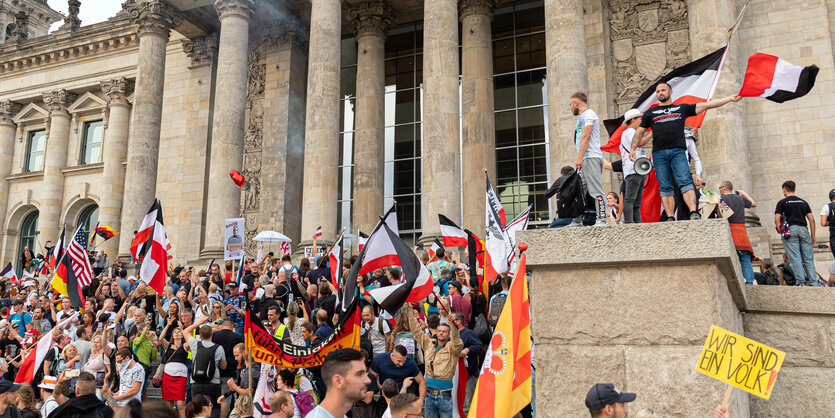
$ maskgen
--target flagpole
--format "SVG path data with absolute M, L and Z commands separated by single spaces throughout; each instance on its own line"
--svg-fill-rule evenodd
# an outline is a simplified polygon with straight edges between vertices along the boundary
M 706 102 L 710 102 L 712 99 L 718 84 L 719 78 L 723 69 L 731 43 L 732 37 L 735 33 L 745 14 L 750 3 L 750 0 L 747 0 L 745 4 L 732 25 L 728 30 L 728 37 L 724 52 L 718 68 L 716 76 L 715 76 L 708 95 Z
M 344 233 L 344 232 L 346 228 L 343 227 L 339 234 L 338 234 L 336 238 L 324 254 L 330 254 L 331 251 L 335 245 L 340 239 Z

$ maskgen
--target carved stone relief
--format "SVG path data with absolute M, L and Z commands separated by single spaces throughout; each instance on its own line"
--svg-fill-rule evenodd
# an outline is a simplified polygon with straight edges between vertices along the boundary
M 241 201 L 243 215 L 246 220 L 245 235 L 246 250 L 247 254 L 256 254 L 258 243 L 253 240 L 259 229 L 259 214 L 261 206 L 260 183 L 261 177 L 262 143 L 264 123 L 264 114 L 263 110 L 265 94 L 265 85 L 266 65 L 263 52 L 265 43 L 261 42 L 252 46 L 248 54 L 248 79 L 245 116 L 244 155 L 243 160 L 242 173 L 247 180 L 242 186 Z M 263 39 L 250 37 L 250 39 Z
M 615 101 L 619 114 L 631 108 L 641 93 L 664 74 L 690 61 L 689 26 L 686 0 L 609 0 L 610 12 L 609 20 L 611 45 L 612 49 L 613 79 L 615 87 Z

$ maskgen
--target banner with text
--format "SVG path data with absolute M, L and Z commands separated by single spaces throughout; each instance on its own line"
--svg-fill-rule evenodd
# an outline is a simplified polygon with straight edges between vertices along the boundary
M 301 368 L 321 366 L 328 354 L 336 349 L 349 348 L 359 349 L 360 331 L 360 312 L 355 303 L 334 328 L 333 332 L 319 344 L 311 347 L 296 346 L 291 343 L 277 338 L 263 327 L 258 319 L 250 316 L 250 310 L 247 311 L 245 323 L 245 345 L 252 350 L 252 358 L 257 362 L 275 365 L 279 367 L 296 368 Z
M 785 357 L 785 353 L 750 339 L 712 325 L 695 370 L 765 399 L 769 398 Z
M 240 259 L 244 250 L 244 230 L 245 218 L 230 218 L 225 220 L 224 249 L 224 261 Z

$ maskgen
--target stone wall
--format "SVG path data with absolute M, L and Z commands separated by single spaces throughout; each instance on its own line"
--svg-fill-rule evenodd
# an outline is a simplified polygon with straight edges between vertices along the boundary
M 825 289 L 745 286 L 726 222 L 719 220 L 610 227 L 525 231 L 518 240 L 529 244 L 527 264 L 531 275 L 532 334 L 536 345 L 537 385 L 537 408 L 544 417 L 581 416 L 587 413 L 583 403 L 586 392 L 596 382 L 611 382 L 623 390 L 639 394 L 629 412 L 648 407 L 661 416 L 710 416 L 723 397 L 727 385 L 694 371 L 697 359 L 711 325 L 716 325 L 787 352 L 783 370 L 768 402 L 736 389 L 731 401 L 733 416 L 827 416 L 831 397 L 811 388 L 826 388 L 835 376 L 835 309 L 835 295 Z

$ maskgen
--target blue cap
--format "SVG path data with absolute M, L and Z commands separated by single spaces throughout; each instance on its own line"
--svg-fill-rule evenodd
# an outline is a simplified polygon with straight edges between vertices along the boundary
M 620 402 L 621 403 L 633 402 L 636 398 L 636 394 L 622 392 L 612 384 L 608 383 L 596 383 L 589 391 L 585 403 L 590 411 L 595 411 L 603 409 L 605 406 Z

